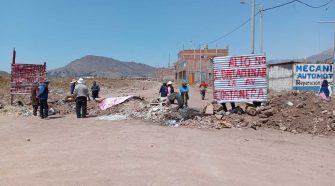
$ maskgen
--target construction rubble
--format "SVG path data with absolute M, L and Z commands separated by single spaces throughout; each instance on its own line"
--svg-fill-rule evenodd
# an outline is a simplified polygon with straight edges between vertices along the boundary
M 256 130 L 263 127 L 296 133 L 307 133 L 317 135 L 327 135 L 335 132 L 335 117 L 334 98 L 329 102 L 323 102 L 315 93 L 307 92 L 299 92 L 289 91 L 291 92 L 271 93 L 269 96 L 268 102 L 263 106 L 255 108 L 250 105 L 238 104 L 237 108 L 228 112 L 224 112 L 221 105 L 215 102 L 210 103 L 204 108 L 200 110 L 189 108 L 181 108 L 177 103 L 173 104 L 166 104 L 166 102 L 155 99 L 148 101 L 142 97 L 137 97 L 131 98 L 119 104 L 104 110 L 99 109 L 97 101 L 88 101 L 88 110 L 89 116 L 105 120 L 113 120 L 136 119 L 149 120 L 164 125 L 172 127 L 203 128 L 219 129 L 228 128 L 251 128 Z M 75 103 L 73 98 L 64 95 L 63 91 L 59 90 L 50 92 L 49 109 L 50 115 L 55 114 L 65 115 L 75 113 Z M 32 110 L 29 104 L 29 99 L 23 97 L 20 101 L 15 102 L 15 105 L 11 106 L 7 103 L 1 100 L 0 107 L 0 111 L 3 115 L 22 116 L 28 117 L 32 115 Z

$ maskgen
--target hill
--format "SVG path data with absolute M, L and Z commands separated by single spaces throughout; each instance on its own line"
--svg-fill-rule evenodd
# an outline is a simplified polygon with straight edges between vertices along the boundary
M 290 61 L 302 62 L 311 63 L 332 63 L 333 55 L 333 48 L 326 50 L 314 55 L 310 56 L 305 59 L 293 59 L 275 60 L 270 60 L 269 59 L 268 64 L 275 64 Z
M 7 72 L 5 71 L 1 71 L 0 69 L 0 76 L 9 76 L 11 75 Z
M 156 68 L 152 67 L 148 65 L 134 62 L 125 62 L 106 57 L 98 56 L 88 55 L 78 59 L 74 60 L 64 67 L 48 71 L 48 77 L 64 77 L 71 76 L 76 77 L 89 76 L 109 78 L 120 78 L 143 77 L 151 77 Z

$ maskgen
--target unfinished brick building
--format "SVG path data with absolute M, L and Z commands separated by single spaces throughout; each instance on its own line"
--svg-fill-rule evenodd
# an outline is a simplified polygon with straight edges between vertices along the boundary
M 212 75 L 212 64 L 209 58 L 219 57 L 228 55 L 228 48 L 222 49 L 210 49 L 206 48 L 204 49 L 193 49 L 181 50 L 178 54 L 178 59 L 175 65 L 175 78 L 177 81 L 186 80 L 189 84 L 198 83 L 202 81 L 211 83 Z

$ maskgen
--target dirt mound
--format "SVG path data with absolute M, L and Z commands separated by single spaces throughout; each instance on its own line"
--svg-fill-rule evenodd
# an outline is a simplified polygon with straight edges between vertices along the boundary
M 204 117 L 197 117 L 194 119 L 187 120 L 182 122 L 180 126 L 203 128 L 214 128 L 218 129 L 236 127 L 238 128 L 243 127 L 250 127 L 254 129 L 261 127 L 266 127 L 296 133 L 307 133 L 319 135 L 326 135 L 335 130 L 335 117 L 334 98 L 329 102 L 323 102 L 319 96 L 309 92 L 286 92 L 282 93 L 273 93 L 269 96 L 269 100 L 266 106 L 264 106 L 253 108 L 246 106 L 240 113 L 237 109 L 232 112 L 224 112 L 218 103 L 207 107 L 213 107 L 213 114 L 210 114 Z

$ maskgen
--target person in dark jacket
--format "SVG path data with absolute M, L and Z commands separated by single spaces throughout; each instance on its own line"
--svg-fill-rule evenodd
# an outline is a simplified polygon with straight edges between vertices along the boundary
M 96 81 L 93 81 L 93 86 L 92 84 L 91 89 L 93 100 L 94 100 L 99 97 L 100 88 L 99 85 L 96 84 Z
M 37 112 L 39 103 L 38 94 L 38 81 L 34 81 L 34 82 L 31 89 L 31 103 L 33 107 L 33 115 L 36 116 L 37 116 Z
M 319 93 L 320 96 L 324 99 L 328 101 L 329 99 L 330 101 L 330 97 L 332 93 L 332 92 L 331 88 L 330 88 L 327 80 L 323 80 L 323 81 L 320 88 Z
M 168 96 L 173 93 L 174 93 L 174 86 L 173 88 L 172 83 L 170 80 L 167 84 L 168 91 L 167 92 L 167 96 Z
M 76 85 L 76 81 L 74 78 L 70 83 L 70 94 L 73 95 L 74 89 Z
M 47 104 L 49 90 L 48 88 L 49 82 L 50 81 L 46 80 L 38 87 L 38 96 L 40 103 L 40 115 L 41 119 L 48 119 L 48 102 Z
M 161 97 L 167 97 L 168 91 L 167 83 L 164 82 L 162 86 L 160 87 L 160 91 L 159 92 Z

